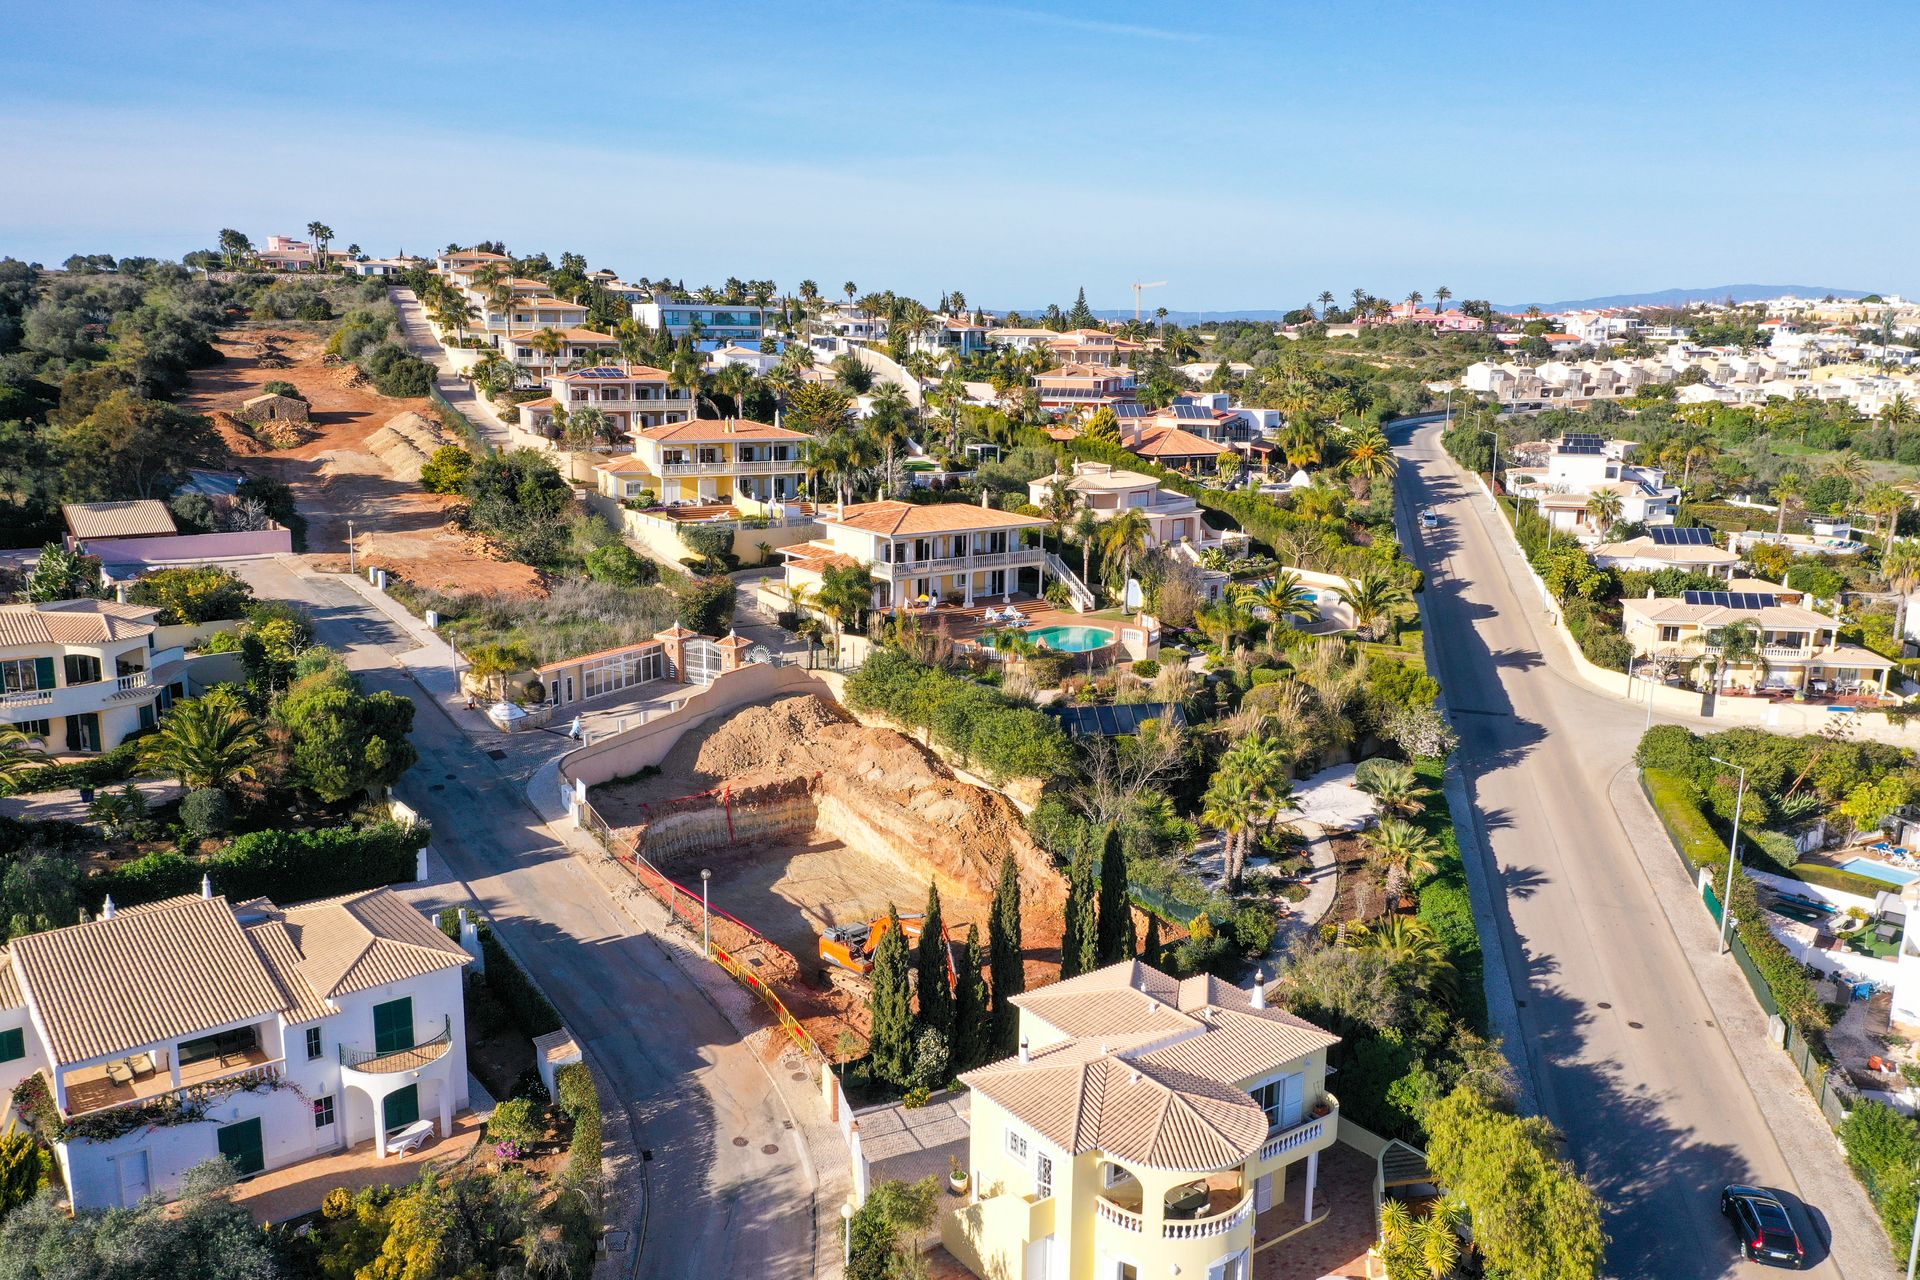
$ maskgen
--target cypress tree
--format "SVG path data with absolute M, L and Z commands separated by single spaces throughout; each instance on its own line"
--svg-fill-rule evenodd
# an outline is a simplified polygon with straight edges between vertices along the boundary
M 915 1036 L 925 1029 L 938 1030 L 951 1047 L 953 1035 L 953 990 L 950 984 L 948 953 L 944 932 L 942 907 L 936 885 L 930 883 L 922 933 L 918 943 L 915 960 L 918 1013 Z
M 1061 972 L 1062 980 L 1090 971 L 1098 965 L 1098 928 L 1094 857 L 1090 844 L 1083 844 L 1070 865 L 1064 919 Z
M 1104 965 L 1132 959 L 1136 948 L 1136 935 L 1129 889 L 1128 875 L 1121 834 L 1116 826 L 1108 826 L 1104 834 L 1099 870 L 1097 941 L 1098 963 Z
M 1012 1053 L 1017 1045 L 1018 1010 L 1010 1001 L 1025 990 L 1020 888 L 1015 857 L 1010 852 L 1003 855 L 999 879 L 988 924 L 989 958 L 992 979 L 991 994 L 992 1053 L 1002 1056 Z
M 897 909 L 890 902 L 888 927 L 876 948 L 873 966 L 870 973 L 871 1053 L 873 1074 L 881 1079 L 904 1086 L 912 1072 L 914 1025 L 907 944 L 901 928 Z
M 1140 958 L 1147 964 L 1158 967 L 1159 963 L 1159 956 L 1162 946 L 1159 916 L 1148 912 L 1148 921 L 1144 944 Z
M 956 966 L 957 979 L 953 1010 L 952 1071 L 956 1074 L 988 1061 L 993 1051 L 986 971 L 987 957 L 976 925 L 969 925 L 965 947 L 959 950 Z

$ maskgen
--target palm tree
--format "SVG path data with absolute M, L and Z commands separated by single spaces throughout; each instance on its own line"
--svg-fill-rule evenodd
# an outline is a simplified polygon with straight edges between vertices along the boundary
M 1369 566 L 1336 591 L 1337 598 L 1353 612 L 1356 628 L 1366 639 L 1378 639 L 1384 630 L 1383 624 L 1390 619 L 1394 608 L 1407 600 L 1406 589 L 1380 568 Z
M 1756 672 L 1759 680 L 1764 680 L 1770 670 L 1770 664 L 1764 652 L 1765 642 L 1764 633 L 1756 622 L 1745 619 L 1708 632 L 1707 645 L 1714 658 L 1716 684 L 1724 688 L 1726 675 L 1734 666 L 1751 666 Z
M 306 231 L 317 249 L 320 260 L 324 263 L 326 251 L 335 234 L 332 228 L 323 222 L 312 221 L 307 224 Z
M 1920 588 L 1920 545 L 1910 540 L 1897 540 L 1882 556 L 1881 572 L 1890 589 L 1896 593 L 1896 618 L 1893 635 L 1897 639 L 1904 637 L 1905 616 L 1907 601 L 1911 594 Z
M 1419 290 L 1414 290 L 1409 292 L 1406 298 L 1406 302 L 1410 311 L 1414 311 L 1418 309 L 1419 305 L 1423 300 L 1423 295 Z
M 42 749 L 33 745 L 37 740 L 12 727 L 0 728 L 0 780 L 13 783 L 28 774 L 45 762 L 48 754 Z
M 1137 509 L 1129 508 L 1102 526 L 1100 536 L 1103 553 L 1116 571 L 1120 590 L 1123 595 L 1136 557 L 1148 549 L 1152 536 L 1152 528 L 1145 516 Z
M 1096 518 L 1090 510 L 1082 508 L 1073 525 L 1074 538 L 1080 545 L 1082 553 L 1082 569 L 1081 580 L 1085 584 L 1090 577 L 1090 561 L 1093 545 L 1099 534 L 1099 526 Z
M 690 417 L 697 419 L 699 402 L 703 388 L 704 361 L 699 352 L 687 343 L 676 349 L 669 363 L 667 382 L 670 388 L 686 392 L 692 402 Z
M 1883 522 L 1883 555 L 1889 550 L 1897 530 L 1898 516 L 1911 505 L 1907 495 L 1890 484 L 1880 483 L 1870 487 L 1862 497 L 1862 507 Z
M 1393 474 L 1396 465 L 1388 442 L 1382 432 L 1369 428 L 1347 443 L 1343 468 L 1356 484 L 1356 496 L 1362 499 L 1369 498 L 1373 484 Z
M 830 565 L 823 571 L 821 584 L 814 597 L 818 607 L 833 620 L 835 635 L 835 651 L 837 657 L 848 622 L 857 622 L 871 606 L 875 583 L 867 567 L 856 565 L 844 566 Z
M 254 780 L 266 746 L 259 724 L 230 687 L 220 685 L 199 698 L 179 702 L 161 720 L 155 733 L 141 740 L 138 756 L 141 770 L 173 775 L 187 789 L 225 789 L 235 783 Z
M 528 339 L 528 345 L 546 357 L 552 371 L 558 372 L 558 358 L 565 346 L 565 339 L 559 332 L 549 327 L 541 329 Z
M 1237 594 L 1228 594 L 1198 611 L 1195 617 L 1196 623 L 1204 633 L 1218 645 L 1223 659 L 1232 653 L 1235 640 L 1252 628 L 1255 619 Z
M 714 374 L 714 389 L 729 398 L 735 418 L 745 418 L 745 401 L 756 383 L 756 375 L 750 366 L 740 363 L 725 365 Z
M 1798 472 L 1789 471 L 1781 473 L 1772 487 L 1770 495 L 1777 504 L 1776 537 L 1784 535 L 1784 523 L 1790 507 L 1796 504 L 1805 491 L 1805 482 Z
M 1445 304 L 1453 295 L 1452 291 L 1444 285 L 1436 289 L 1433 296 L 1435 301 L 1435 313 L 1438 314 L 1444 311 Z
M 1075 496 L 1064 477 L 1057 477 L 1050 485 L 1040 505 L 1040 514 L 1047 520 L 1059 551 L 1065 553 L 1064 534 L 1066 525 L 1072 518 L 1077 505 Z
M 1857 489 L 1868 481 L 1872 476 L 1871 468 L 1867 461 L 1853 449 L 1846 449 L 1829 461 L 1826 469 L 1828 474 L 1841 478 Z
M 1887 427 L 1897 429 L 1912 425 L 1916 420 L 1920 420 L 1920 409 L 1916 409 L 1914 402 L 1903 392 L 1894 394 L 1878 415 L 1880 422 Z
M 1255 778 L 1240 770 L 1224 769 L 1216 773 L 1203 799 L 1201 813 L 1202 821 L 1220 830 L 1223 838 L 1224 869 L 1229 886 L 1238 882 L 1239 872 L 1245 861 L 1245 844 L 1256 825 L 1263 820 L 1266 810 Z
M 1412 765 L 1376 759 L 1369 762 L 1356 776 L 1355 785 L 1378 801 L 1383 808 L 1396 815 L 1410 817 L 1423 810 L 1426 791 Z
M 1588 498 L 1585 509 L 1590 522 L 1594 525 L 1604 539 L 1619 520 L 1622 513 L 1623 499 L 1616 490 L 1605 489 L 1592 493 Z
M 1318 301 L 1321 307 L 1321 318 L 1323 322 L 1335 301 L 1335 296 L 1331 290 L 1323 290 L 1318 296 Z
M 1397 902 L 1403 900 L 1407 887 L 1435 874 L 1438 870 L 1436 841 L 1418 826 L 1398 818 L 1384 818 L 1362 838 L 1377 869 L 1382 873 L 1388 898 Z
M 1298 574 L 1290 570 L 1281 570 L 1272 581 L 1256 586 L 1242 587 L 1238 594 L 1245 603 L 1266 609 L 1276 624 L 1287 625 L 1289 619 L 1297 618 L 1306 621 L 1317 621 L 1320 615 L 1316 595 L 1304 586 Z
M 856 283 L 850 280 L 843 283 L 842 289 L 847 297 L 849 305 L 851 305 L 858 292 L 858 287 Z
M 1445 948 L 1426 922 L 1414 916 L 1394 916 L 1374 926 L 1349 929 L 1347 944 L 1352 949 L 1378 952 L 1387 956 L 1395 968 L 1429 986 L 1444 1003 L 1451 1004 L 1456 996 L 1454 967 Z

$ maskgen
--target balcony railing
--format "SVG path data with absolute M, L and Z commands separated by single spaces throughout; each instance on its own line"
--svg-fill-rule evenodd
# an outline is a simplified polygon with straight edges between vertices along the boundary
M 1027 565 L 1040 565 L 1046 554 L 1038 547 L 1006 552 L 984 552 L 969 556 L 956 556 L 919 560 L 894 562 L 884 565 L 891 577 L 897 579 L 910 576 Z
M 341 1066 L 367 1074 L 385 1074 L 418 1069 L 438 1060 L 446 1053 L 451 1043 L 450 1015 L 443 1019 L 443 1029 L 441 1033 L 406 1048 L 394 1050 L 369 1050 L 351 1049 L 343 1044 L 338 1047 Z
M 114 683 L 116 695 L 136 691 L 150 687 L 152 683 L 150 670 L 141 670 L 117 677 Z
M 662 476 L 764 474 L 787 472 L 801 472 L 805 465 L 798 459 L 778 460 L 762 460 L 662 463 L 654 469 Z
M 1142 1214 L 1130 1211 L 1102 1197 L 1095 1197 L 1096 1217 L 1125 1231 L 1135 1234 L 1142 1234 L 1144 1229 Z
M 1329 1107 L 1328 1115 L 1312 1117 L 1292 1127 L 1271 1136 L 1261 1150 L 1260 1160 L 1269 1160 L 1317 1141 L 1326 1134 L 1331 1117 L 1337 1113 L 1337 1099 L 1331 1094 L 1323 1094 L 1323 1100 Z
M 1228 1234 L 1247 1221 L 1252 1211 L 1252 1195 L 1250 1189 L 1233 1208 L 1209 1217 L 1186 1220 L 1164 1221 L 1162 1227 L 1162 1238 L 1170 1240 L 1191 1240 Z
M 54 690 L 28 690 L 7 693 L 0 697 L 0 706 L 25 706 L 50 704 L 53 700 Z

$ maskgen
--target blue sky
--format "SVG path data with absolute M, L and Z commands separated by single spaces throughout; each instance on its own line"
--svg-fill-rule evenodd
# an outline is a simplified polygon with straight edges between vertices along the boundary
M 1148 302 L 1176 309 L 1279 307 L 1359 286 L 1395 298 L 1412 289 L 1512 301 L 1754 281 L 1920 291 L 1920 250 L 1909 214 L 1920 191 L 1920 84 L 1910 12 L 1898 4 L 1386 3 L 1055 3 L 537 4 L 29 4 L 0 0 L 0 253 L 55 263 L 75 250 L 176 256 L 237 225 L 258 239 L 320 218 L 373 254 L 502 237 L 515 252 L 575 250 L 624 273 L 716 281 L 728 275 L 891 288 L 929 298 L 950 287 L 989 307 L 1067 302 L 1082 284 L 1094 306 L 1128 306 L 1130 280 L 1169 280 Z

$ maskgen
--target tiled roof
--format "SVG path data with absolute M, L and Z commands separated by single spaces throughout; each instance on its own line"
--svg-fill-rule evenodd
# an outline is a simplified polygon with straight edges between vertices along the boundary
M 1143 430 L 1137 439 L 1124 445 L 1132 452 L 1146 458 L 1199 456 L 1214 457 L 1224 451 L 1224 446 L 1181 429 L 1170 427 L 1148 427 Z
M 629 434 L 658 442 L 722 442 L 732 440 L 809 440 L 805 433 L 747 419 L 722 419 L 696 419 L 646 428 Z
M 1014 1056 L 966 1074 L 962 1080 L 1071 1153 L 1097 1150 L 1138 1165 L 1198 1172 L 1236 1165 L 1257 1150 L 1269 1132 L 1265 1113 L 1239 1085 L 1334 1044 L 1337 1037 L 1280 1009 L 1256 1006 L 1249 992 L 1207 975 L 1181 981 L 1137 961 L 1119 964 L 1014 998 L 1021 1010 L 1071 1038 L 1032 1053 L 1027 1063 Z
M 245 927 L 245 932 L 267 970 L 284 997 L 283 1013 L 289 1022 L 298 1024 L 318 1020 L 338 1010 L 314 989 L 300 971 L 301 955 L 284 923 L 278 920 L 267 920 Z
M 10 953 L 0 948 L 0 1008 L 22 1008 L 24 1003 L 15 974 Z
M 170 535 L 176 533 L 176 526 L 164 503 L 156 499 L 111 502 L 63 504 L 62 513 L 70 533 L 78 539 L 95 538 Z
M 837 514 L 822 515 L 822 521 L 888 535 L 940 533 L 992 529 L 1040 527 L 1046 523 L 1043 519 L 962 503 L 916 504 L 895 500 L 879 501 L 848 505 Z
M 191 899 L 15 939 L 12 944 L 29 995 L 57 1062 L 74 1063 L 265 1016 L 285 1008 L 286 1000 L 243 933 L 225 897 Z
M 855 557 L 836 550 L 826 544 L 813 541 L 780 549 L 791 558 L 787 562 L 787 566 L 799 570 L 820 573 L 829 567 L 857 567 L 863 563 Z
M 650 473 L 650 469 L 644 461 L 636 457 L 630 456 L 595 464 L 594 471 L 616 474 Z
M 0 647 L 60 644 L 88 644 L 138 638 L 153 632 L 158 612 L 155 608 L 88 599 L 28 604 L 0 605 Z
M 1836 619 L 1796 605 L 1779 604 L 1758 608 L 1737 608 L 1720 605 L 1687 603 L 1683 598 L 1629 598 L 1621 601 L 1622 611 L 1646 618 L 1656 623 L 1695 624 L 1704 628 L 1722 627 L 1744 620 L 1752 620 L 1764 628 L 1835 629 L 1841 624 Z
M 1623 542 L 1604 543 L 1595 547 L 1593 553 L 1595 557 L 1633 558 L 1690 564 L 1722 564 L 1736 562 L 1739 557 L 1729 550 L 1711 545 L 1683 545 L 1657 544 L 1645 535 Z
M 466 964 L 469 955 L 400 898 L 382 889 L 287 908 L 281 915 L 302 957 L 300 971 L 317 993 L 329 998 Z
M 545 329 L 537 330 L 532 334 L 516 334 L 513 340 L 517 343 L 525 342 L 532 337 L 542 333 L 554 333 L 564 341 L 577 344 L 615 345 L 620 340 L 607 334 L 592 330 L 575 327 L 558 329 Z

